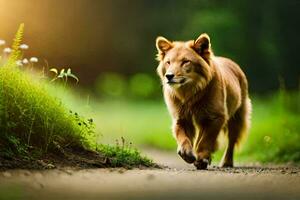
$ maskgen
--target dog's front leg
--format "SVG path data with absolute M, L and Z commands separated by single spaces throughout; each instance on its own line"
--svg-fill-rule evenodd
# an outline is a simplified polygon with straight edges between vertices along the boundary
M 187 119 L 176 119 L 178 120 L 174 120 L 173 127 L 173 134 L 177 141 L 178 147 L 177 151 L 180 156 L 188 163 L 193 163 L 196 159 L 196 158 L 193 152 L 193 147 L 192 143 L 195 133 L 194 127 L 192 121 Z
M 198 169 L 206 169 L 209 164 L 210 164 L 211 160 L 211 154 L 216 150 L 217 146 L 217 138 L 225 122 L 225 117 L 221 116 L 220 116 L 213 119 L 207 119 L 201 120 L 200 124 L 201 128 L 199 135 L 202 137 L 198 137 L 196 143 L 195 142 L 196 156 L 196 160 L 194 164 L 197 168 Z

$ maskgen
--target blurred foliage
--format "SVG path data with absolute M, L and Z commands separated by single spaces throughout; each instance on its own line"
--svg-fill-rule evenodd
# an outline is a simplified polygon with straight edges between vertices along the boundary
M 300 117 L 299 119 L 300 111 L 300 91 L 291 93 L 281 89 L 278 93 L 262 98 L 253 98 L 254 106 L 252 124 L 251 132 L 245 146 L 244 151 L 241 152 L 241 156 L 246 157 L 252 157 L 254 160 L 258 160 L 266 162 L 300 162 L 300 146 L 298 141 L 300 140 Z
M 136 74 L 131 77 L 129 83 L 129 88 L 131 92 L 132 95 L 138 97 L 149 97 L 154 94 L 155 88 L 157 83 L 154 81 L 152 77 L 147 74 L 146 74 L 138 73 L 140 74 Z
M 97 89 L 100 95 L 104 96 L 115 97 L 119 97 L 124 95 L 125 93 L 126 82 L 121 74 L 113 73 L 107 73 L 100 76 L 97 81 Z
M 156 53 L 155 44 L 155 38 L 160 34 L 171 40 L 184 40 L 195 39 L 201 32 L 206 32 L 211 36 L 212 44 L 215 54 L 231 58 L 241 65 L 249 80 L 251 92 L 261 93 L 278 90 L 279 86 L 278 78 L 282 77 L 286 82 L 286 89 L 296 89 L 299 84 L 300 69 L 298 65 L 300 58 L 297 51 L 300 45 L 299 34 L 299 14 L 300 4 L 298 0 L 281 1 L 277 0 L 252 1 L 228 0 L 167 0 L 163 1 L 155 0 L 133 0 L 129 2 L 121 0 L 101 0 L 97 1 L 89 0 L 79 0 L 75 2 L 71 0 L 66 0 L 59 3 L 49 0 L 34 2 L 36 12 L 32 12 L 31 0 L 21 0 L 17 1 L 6 1 L 0 8 L 0 21 L 2 25 L 0 36 L 5 35 L 11 36 L 10 30 L 18 24 L 21 19 L 30 29 L 25 40 L 35 47 L 35 51 L 29 49 L 29 53 L 33 54 L 40 53 L 36 56 L 41 58 L 46 57 L 48 61 L 56 66 L 69 66 L 77 72 L 81 82 L 90 88 L 96 85 L 98 90 L 98 78 L 107 73 L 122 74 L 123 79 L 128 81 L 132 75 L 143 73 L 149 74 L 152 78 L 156 76 L 155 70 L 157 63 L 154 58 Z M 123 92 L 122 83 L 116 82 L 114 94 L 108 95 L 118 95 Z M 106 92 L 110 92 L 105 84 L 102 89 Z M 6 19 L 11 19 L 10 23 L 6 23 Z M 70 12 L 64 12 L 67 7 Z M 49 31 L 49 26 L 54 31 Z
M 144 73 L 138 73 L 131 76 L 126 77 L 116 73 L 103 73 L 97 80 L 95 88 L 96 88 L 96 93 L 99 97 L 106 98 L 114 98 L 112 99 L 121 98 L 140 99 L 153 98 L 157 96 L 161 93 L 161 91 L 157 82 L 153 77 L 148 74 Z

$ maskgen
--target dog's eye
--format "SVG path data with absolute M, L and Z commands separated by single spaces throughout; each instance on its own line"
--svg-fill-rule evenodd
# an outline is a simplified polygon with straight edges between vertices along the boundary
M 188 60 L 183 60 L 182 62 L 182 66 L 190 63 L 190 61 Z
M 170 65 L 170 61 L 167 61 L 166 64 L 169 65 Z

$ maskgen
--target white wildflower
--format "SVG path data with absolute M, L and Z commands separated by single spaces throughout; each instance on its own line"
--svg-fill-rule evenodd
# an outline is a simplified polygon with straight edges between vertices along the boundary
M 20 49 L 25 50 L 26 50 L 30 47 L 26 44 L 21 44 L 20 47 Z
M 23 66 L 23 65 L 21 60 L 17 60 L 16 63 L 17 66 Z
M 38 58 L 36 57 L 31 57 L 30 60 L 30 62 L 35 63 L 39 62 L 38 61 Z
M 12 49 L 8 47 L 4 48 L 3 51 L 4 53 L 8 53 L 8 54 L 12 52 Z
M 22 63 L 26 65 L 27 64 L 29 63 L 28 59 L 26 58 L 25 57 L 22 61 Z
M 2 46 L 6 44 L 5 40 L 0 39 L 0 46 Z

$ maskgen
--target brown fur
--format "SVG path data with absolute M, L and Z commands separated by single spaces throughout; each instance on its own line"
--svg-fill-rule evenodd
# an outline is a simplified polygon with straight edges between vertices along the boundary
M 211 48 L 210 37 L 206 34 L 201 34 L 195 41 L 179 42 L 171 42 L 162 37 L 158 37 L 156 41 L 156 46 L 158 50 L 158 54 L 157 59 L 159 63 L 157 70 L 162 82 L 165 101 L 173 121 L 173 132 L 178 144 L 178 153 L 187 163 L 193 163 L 197 168 L 202 169 L 206 168 L 211 159 L 211 155 L 217 148 L 217 138 L 222 130 L 228 130 L 228 144 L 221 165 L 224 167 L 233 167 L 233 159 L 234 147 L 247 132 L 249 127 L 251 108 L 251 104 L 248 95 L 248 85 L 246 77 L 238 65 L 228 58 L 214 56 Z M 175 76 L 170 80 L 166 79 L 166 75 Z

